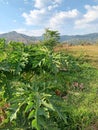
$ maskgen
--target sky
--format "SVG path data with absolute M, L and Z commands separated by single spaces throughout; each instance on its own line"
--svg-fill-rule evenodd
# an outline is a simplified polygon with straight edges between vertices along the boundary
M 22 33 L 31 36 L 38 36 L 42 35 L 45 31 L 46 28 L 48 28 L 52 30 L 56 30 L 62 35 L 68 35 L 85 34 L 98 32 L 98 0 L 0 0 L 0 34 L 12 31 L 17 31 L 18 33 Z

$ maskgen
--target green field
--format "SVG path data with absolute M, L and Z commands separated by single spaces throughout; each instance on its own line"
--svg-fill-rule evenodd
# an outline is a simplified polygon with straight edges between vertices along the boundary
M 43 45 L 26 45 L 22 43 L 11 42 L 8 44 L 4 43 L 6 42 L 2 40 L 0 42 L 0 129 L 3 130 L 63 130 L 98 130 L 98 63 L 98 46 L 93 45 L 87 46 L 70 46 L 62 45 L 57 46 L 54 50 L 50 50 L 47 46 Z
M 85 74 L 83 76 L 81 80 L 84 80 L 82 81 L 88 84 L 88 85 L 84 87 L 88 87 L 88 91 L 86 91 L 82 93 L 84 97 L 84 101 L 81 103 L 81 107 L 85 106 L 87 110 L 88 108 L 89 110 L 87 111 L 91 111 L 92 114 L 96 113 L 94 119 L 95 117 L 95 121 L 90 124 L 88 128 L 87 126 L 85 130 L 97 130 L 98 128 L 98 108 L 97 110 L 98 106 L 98 45 L 88 45 L 80 46 L 82 45 L 72 46 L 67 46 L 63 44 L 64 45 L 60 45 L 55 48 L 55 51 L 62 51 L 66 53 L 70 54 L 74 56 L 78 59 L 82 61 L 82 60 L 86 61 L 84 62 L 84 66 L 90 66 L 90 69 L 85 70 Z M 89 79 L 88 80 L 88 76 L 90 78 L 91 75 L 91 79 Z M 83 104 L 86 103 L 85 105 Z M 87 79 L 87 82 L 86 80 Z

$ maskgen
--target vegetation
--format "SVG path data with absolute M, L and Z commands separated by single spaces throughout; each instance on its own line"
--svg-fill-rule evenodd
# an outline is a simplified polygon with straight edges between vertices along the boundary
M 60 37 L 60 33 L 58 31 L 54 31 L 49 29 L 46 29 L 44 35 L 43 33 L 44 39 L 44 41 L 43 41 L 46 46 L 50 48 L 52 48 L 57 45 L 58 42 L 59 44 Z
M 98 84 L 98 69 L 90 64 L 83 56 L 79 49 L 78 55 L 73 55 L 74 53 L 68 49 L 64 52 L 54 50 L 50 48 L 45 44 L 26 45 L 22 43 L 16 42 L 11 42 L 7 45 L 4 39 L 1 39 L 0 42 L 0 129 L 3 130 L 77 130 L 98 129 L 98 92 L 97 88 Z M 49 47 L 50 45 L 51 38 L 49 38 Z M 53 44 L 52 48 L 55 46 Z

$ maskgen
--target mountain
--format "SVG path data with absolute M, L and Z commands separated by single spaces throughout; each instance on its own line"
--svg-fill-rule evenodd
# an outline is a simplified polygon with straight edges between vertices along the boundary
M 0 34 L 0 38 L 5 38 L 8 43 L 10 41 L 23 42 L 27 44 L 28 43 L 36 43 L 34 42 L 39 41 L 43 39 L 43 37 L 41 36 L 38 37 L 34 36 L 29 36 L 22 34 L 15 32 L 17 31 L 13 31 L 11 32 Z M 66 42 L 74 44 L 78 44 L 78 43 L 86 41 L 92 43 L 94 43 L 98 41 L 98 33 L 90 33 L 92 34 L 77 35 L 62 35 L 60 38 L 60 42 Z
M 3 33 L 5 34 L 0 34 L 0 38 L 5 38 L 7 42 L 11 41 L 22 42 L 28 44 L 26 43 L 31 43 L 37 41 L 38 39 L 38 37 L 31 36 L 33 37 L 22 34 L 15 32 L 17 31 L 11 31 L 13 32 Z
M 98 42 L 98 33 L 89 33 L 91 34 L 77 35 L 69 35 L 71 36 L 65 35 L 61 36 L 61 42 L 65 42 L 65 41 L 69 43 L 71 43 L 75 44 L 73 43 L 77 44 L 81 42 L 85 42 L 94 43 Z

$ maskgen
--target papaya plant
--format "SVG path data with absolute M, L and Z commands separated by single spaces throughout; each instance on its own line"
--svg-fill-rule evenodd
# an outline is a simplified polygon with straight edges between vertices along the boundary
M 7 120 L 6 125 L 8 122 L 10 128 L 17 128 L 21 125 L 22 128 L 31 129 L 35 129 L 39 130 L 44 129 L 50 129 L 52 128 L 57 130 L 58 126 L 57 122 L 53 119 L 53 115 L 61 120 L 65 123 L 67 123 L 66 117 L 66 113 L 64 113 L 63 109 L 64 105 L 63 98 L 62 100 L 61 96 L 56 95 L 55 90 L 64 84 L 60 84 L 58 79 L 59 77 L 58 75 L 60 71 L 60 67 L 62 66 L 60 54 L 57 54 L 50 51 L 47 47 L 43 46 L 31 46 L 30 48 L 25 45 L 21 43 L 10 42 L 7 46 L 6 52 L 6 56 L 4 60 L 2 60 L 0 65 L 1 75 L 2 76 L 4 75 L 1 86 L 2 87 L 2 91 L 4 91 L 3 96 L 6 100 L 7 103 L 10 104 L 6 111 L 7 116 L 6 119 Z M 27 77 L 28 73 L 31 75 L 29 78 Z M 50 126 L 48 122 L 52 122 Z M 57 87 L 57 83 L 58 81 L 58 86 Z M 27 48 L 29 48 L 28 52 Z
M 70 56 L 63 53 L 55 52 L 46 46 L 42 44 L 43 45 L 26 45 L 22 43 L 12 42 L 11 42 L 5 46 L 5 44 L 2 44 L 1 48 L 5 48 L 5 53 L 4 57 L 0 60 L 0 89 L 2 94 L 1 94 L 5 104 L 7 104 L 5 111 L 4 111 L 6 115 L 4 119 L 1 124 L 1 128 L 4 129 L 2 128 L 21 130 L 19 129 L 28 130 L 48 130 L 52 129 L 53 130 L 66 129 L 68 125 L 70 113 L 71 113 L 68 106 L 67 105 L 67 101 L 68 87 L 66 83 L 67 78 L 66 80 L 65 74 L 68 73 L 67 74 L 71 72 L 71 71 L 75 72 L 79 67 L 78 63 L 76 62 L 74 58 Z

